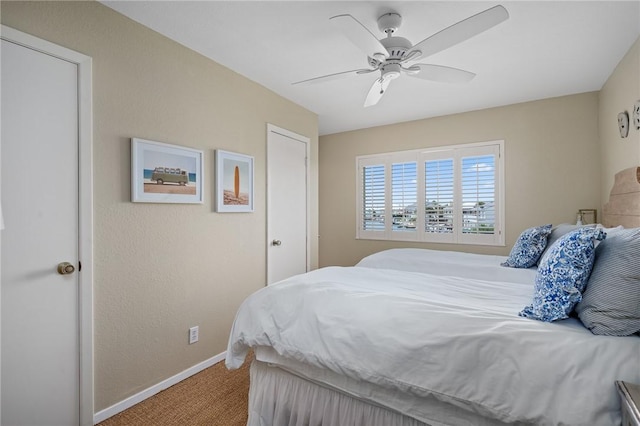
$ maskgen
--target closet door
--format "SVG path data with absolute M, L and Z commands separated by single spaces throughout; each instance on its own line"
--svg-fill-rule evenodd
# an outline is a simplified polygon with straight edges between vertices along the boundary
M 309 139 L 269 124 L 267 141 L 267 284 L 271 284 L 294 275 L 306 272 L 309 267 L 309 251 L 308 228 L 309 219 L 308 206 L 308 140 Z
M 76 64 L 2 39 L 1 98 L 1 193 L 5 227 L 1 235 L 1 301 L 2 425 L 76 425 L 80 424 L 79 263 L 79 212 L 78 151 L 79 147 L 78 68 Z

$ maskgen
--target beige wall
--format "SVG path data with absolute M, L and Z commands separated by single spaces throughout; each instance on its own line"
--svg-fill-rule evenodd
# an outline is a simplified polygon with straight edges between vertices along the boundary
M 640 165 L 640 131 L 631 125 L 628 138 L 620 138 L 617 120 L 618 112 L 627 111 L 631 115 L 634 103 L 640 100 L 640 37 L 618 65 L 601 90 L 599 98 L 599 129 L 600 151 L 602 166 L 602 175 L 601 196 L 604 204 L 608 199 L 615 173 L 627 168 Z
M 1 2 L 2 23 L 93 57 L 94 91 L 95 408 L 96 412 L 224 350 L 229 328 L 239 302 L 265 283 L 265 137 L 267 121 L 311 138 L 312 207 L 311 235 L 318 235 L 318 204 L 320 208 L 321 245 L 312 239 L 312 265 L 351 265 L 367 254 L 390 247 L 409 246 L 506 254 L 522 229 L 545 222 L 572 222 L 578 208 L 600 207 L 610 187 L 612 172 L 640 162 L 640 132 L 631 129 L 629 139 L 621 140 L 617 134 L 616 114 L 640 99 L 639 42 L 635 44 L 600 93 L 589 93 L 321 137 L 319 153 L 316 116 L 229 70 L 94 2 Z M 355 240 L 355 155 L 496 139 L 506 140 L 506 247 L 392 243 Z M 207 187 L 204 205 L 130 204 L 130 136 L 183 145 L 204 150 Z M 255 214 L 213 214 L 212 194 L 213 152 L 219 148 L 256 156 Z M 187 346 L 187 328 L 200 324 L 200 343 Z M 178 255 L 167 246 L 182 247 Z M 317 190 L 319 160 L 320 202 Z
M 522 230 L 531 226 L 550 223 L 574 222 L 579 208 L 600 208 L 600 167 L 598 141 L 598 93 L 587 93 L 508 106 L 336 134 L 321 137 L 319 145 L 320 165 L 320 265 L 352 265 L 368 254 L 392 247 L 415 247 L 506 255 Z M 492 140 L 505 140 L 506 247 L 373 241 L 355 239 L 355 192 L 356 188 L 355 157 L 359 155 Z
M 312 141 L 310 166 L 312 176 L 311 235 L 317 235 L 317 116 L 239 75 L 95 2 L 2 2 L 2 23 L 93 57 L 94 141 L 94 209 L 95 410 L 99 411 L 225 350 L 231 324 L 238 306 L 245 297 L 265 284 L 266 221 L 265 214 L 265 171 L 266 122 L 271 123 L 309 137 Z M 137 137 L 201 149 L 205 152 L 205 205 L 130 203 L 130 137 Z M 213 212 L 213 190 L 214 150 L 218 148 L 255 156 L 255 213 L 219 214 Z M 188 327 L 200 325 L 200 343 L 187 345 Z M 317 241 L 312 241 L 312 267 L 317 267 Z

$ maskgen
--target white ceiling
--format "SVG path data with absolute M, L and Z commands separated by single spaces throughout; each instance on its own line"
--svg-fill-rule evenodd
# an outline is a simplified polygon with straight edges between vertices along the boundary
M 318 114 L 320 135 L 577 93 L 599 90 L 620 60 L 640 34 L 640 0 L 632 1 L 512 1 L 496 2 L 474 1 L 461 2 L 453 1 L 101 1 L 105 5 L 158 32 L 202 54 L 296 103 Z M 402 15 L 403 22 L 396 35 L 405 37 L 415 44 L 440 30 L 497 4 L 503 5 L 511 15 L 508 20 L 473 38 L 420 61 L 464 69 L 478 74 L 472 82 L 461 85 L 429 82 L 405 76 L 393 81 L 379 104 L 365 109 L 363 103 L 369 88 L 378 75 L 374 73 L 306 86 L 291 86 L 292 82 L 328 74 L 367 67 L 366 56 L 328 21 L 331 16 L 350 13 L 379 38 L 385 36 L 377 29 L 377 17 L 392 10 Z

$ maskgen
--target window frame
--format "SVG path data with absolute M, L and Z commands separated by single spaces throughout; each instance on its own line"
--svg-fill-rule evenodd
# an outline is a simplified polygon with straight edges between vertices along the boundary
M 356 156 L 356 239 L 362 239 L 435 243 L 466 244 L 500 246 L 505 246 L 505 234 L 504 215 L 505 211 L 504 152 L 504 140 L 492 140 L 494 141 L 479 142 L 366 155 Z M 415 162 L 417 170 L 417 183 L 416 206 L 426 206 L 425 175 L 425 161 L 453 159 L 453 173 L 454 185 L 453 202 L 453 233 L 434 233 L 425 231 L 426 214 L 424 208 L 418 208 L 415 231 L 393 230 L 392 179 L 393 164 Z M 494 199 L 495 221 L 493 234 L 476 234 L 463 232 L 462 215 L 462 166 L 464 158 L 485 155 L 494 155 Z M 363 176 L 364 168 L 378 165 L 384 166 L 384 181 L 385 189 L 384 230 L 364 230 L 364 199 Z

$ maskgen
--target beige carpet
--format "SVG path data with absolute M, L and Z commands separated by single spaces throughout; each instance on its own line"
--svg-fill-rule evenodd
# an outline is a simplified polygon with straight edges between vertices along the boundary
M 99 426 L 143 425 L 163 426 L 186 425 L 245 426 L 247 421 L 247 412 L 249 381 L 249 365 L 253 358 L 251 355 L 240 369 L 233 371 L 228 371 L 224 365 L 224 361 L 216 364 L 189 378 L 114 416 L 100 423 Z

